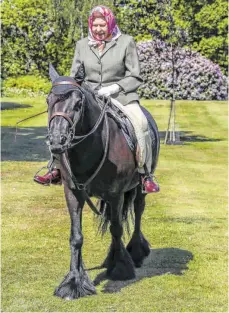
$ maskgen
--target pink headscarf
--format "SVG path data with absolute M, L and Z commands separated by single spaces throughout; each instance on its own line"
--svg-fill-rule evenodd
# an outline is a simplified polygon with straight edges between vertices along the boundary
M 116 21 L 114 15 L 111 10 L 108 7 L 100 5 L 102 6 L 97 6 L 91 10 L 88 20 L 89 31 L 88 33 L 89 45 L 92 46 L 98 46 L 105 42 L 105 41 L 111 41 L 116 40 L 120 35 L 121 37 L 121 33 L 116 23 Z M 99 41 L 98 39 L 94 38 L 92 31 L 92 26 L 93 22 L 96 17 L 100 17 L 104 18 L 107 24 L 108 28 L 108 37 L 103 41 Z

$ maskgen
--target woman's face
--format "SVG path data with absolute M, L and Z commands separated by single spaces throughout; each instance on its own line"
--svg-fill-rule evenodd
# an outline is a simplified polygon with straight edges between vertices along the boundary
M 105 40 L 108 36 L 108 29 L 107 24 L 105 20 L 101 18 L 95 18 L 92 24 L 92 32 L 94 37 L 99 40 Z

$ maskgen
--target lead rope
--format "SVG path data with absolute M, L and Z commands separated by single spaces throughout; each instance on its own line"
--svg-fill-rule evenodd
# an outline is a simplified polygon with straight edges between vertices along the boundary
M 102 167 L 105 161 L 107 155 L 109 144 L 109 124 L 107 119 L 107 115 L 105 115 L 106 136 L 105 150 L 104 151 L 103 157 L 98 167 L 91 177 L 89 177 L 85 183 L 79 183 L 74 175 L 71 170 L 68 158 L 67 157 L 65 152 L 63 156 L 64 163 L 69 174 L 78 190 L 79 190 L 82 192 L 85 199 L 89 206 L 95 214 L 100 215 L 102 214 L 97 210 L 97 209 L 91 200 L 86 191 L 86 188 L 94 178 L 95 178 Z
M 18 127 L 18 123 L 19 124 L 24 121 L 29 119 L 40 115 L 48 112 L 47 109 L 46 110 L 34 115 L 28 117 L 21 120 L 16 123 L 15 132 L 15 143 L 16 141 Z

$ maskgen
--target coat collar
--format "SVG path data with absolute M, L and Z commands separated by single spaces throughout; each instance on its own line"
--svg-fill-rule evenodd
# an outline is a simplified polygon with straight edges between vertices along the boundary
M 108 42 L 107 42 L 105 47 L 101 55 L 99 55 L 98 49 L 92 46 L 92 47 L 89 48 L 94 52 L 94 53 L 97 57 L 98 59 L 102 58 L 107 51 L 112 47 L 115 45 L 116 45 L 116 40 Z
M 116 45 L 116 40 L 108 42 L 107 42 L 105 47 L 101 55 L 100 56 L 101 59 L 105 53 L 111 48 L 115 45 Z

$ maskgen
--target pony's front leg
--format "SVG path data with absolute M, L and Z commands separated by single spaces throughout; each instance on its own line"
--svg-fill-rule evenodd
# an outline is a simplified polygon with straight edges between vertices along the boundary
M 146 194 L 143 194 L 140 185 L 138 185 L 137 190 L 137 194 L 134 202 L 135 222 L 134 232 L 130 241 L 127 246 L 127 250 L 131 256 L 134 263 L 136 267 L 141 267 L 142 264 L 144 259 L 145 258 L 149 255 L 150 251 L 149 244 L 142 233 L 141 228 L 141 221 L 142 215 L 144 211 L 145 205 L 145 200 Z
M 133 279 L 135 276 L 135 271 L 133 262 L 123 243 L 121 238 L 123 233 L 122 217 L 122 213 L 124 198 L 123 193 L 120 197 L 116 197 L 108 200 L 111 207 L 111 211 L 110 230 L 112 237 L 112 241 L 108 255 L 106 259 L 103 264 L 107 269 L 107 274 L 111 279 L 116 280 L 124 280 Z
M 79 193 L 75 193 L 65 185 L 65 194 L 66 200 L 70 215 L 71 221 L 70 247 L 71 253 L 70 271 L 65 277 L 62 283 L 56 289 L 54 295 L 66 299 L 70 300 L 89 295 L 96 293 L 95 287 L 88 276 L 84 268 L 82 257 L 82 252 L 83 238 L 81 224 L 82 226 L 82 212 L 84 201 Z

